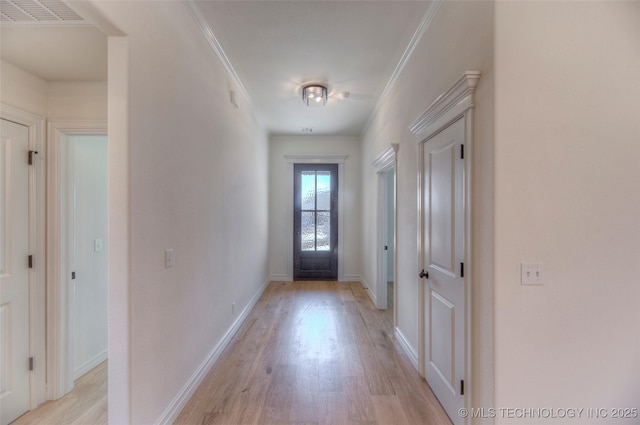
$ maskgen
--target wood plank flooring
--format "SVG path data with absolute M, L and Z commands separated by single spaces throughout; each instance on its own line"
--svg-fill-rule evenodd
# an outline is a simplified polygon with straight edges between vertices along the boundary
M 239 331 L 176 420 L 177 425 L 418 425 L 447 425 L 451 423 L 428 386 L 411 365 L 394 338 L 391 310 L 379 311 L 374 308 L 360 283 L 319 282 L 271 282 Z
M 107 362 L 104 362 L 76 381 L 73 391 L 58 400 L 45 403 L 15 420 L 11 425 L 107 425 Z

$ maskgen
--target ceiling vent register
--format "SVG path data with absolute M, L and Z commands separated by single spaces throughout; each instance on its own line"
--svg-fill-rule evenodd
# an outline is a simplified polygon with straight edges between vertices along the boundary
M 0 0 L 0 19 L 1 23 L 32 24 L 38 23 L 51 24 L 69 24 L 86 23 L 83 19 L 64 3 L 60 0 Z

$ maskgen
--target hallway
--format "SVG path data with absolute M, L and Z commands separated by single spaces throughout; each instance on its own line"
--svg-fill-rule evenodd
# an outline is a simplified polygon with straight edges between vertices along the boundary
M 309 424 L 426 425 L 451 424 L 431 392 L 394 340 L 391 310 L 377 311 L 359 283 L 314 282 L 271 282 L 236 336 L 217 362 L 175 422 L 180 425 Z

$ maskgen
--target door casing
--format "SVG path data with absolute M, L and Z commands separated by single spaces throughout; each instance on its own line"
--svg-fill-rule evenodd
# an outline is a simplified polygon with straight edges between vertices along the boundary
M 29 170 L 29 225 L 30 229 L 29 244 L 31 253 L 34 257 L 34 267 L 29 274 L 29 332 L 30 356 L 34 358 L 34 368 L 30 377 L 30 409 L 34 408 L 46 400 L 46 382 L 45 301 L 46 293 L 45 282 L 46 272 L 45 268 L 46 260 L 45 248 L 46 202 L 45 178 L 46 170 L 45 158 L 47 154 L 45 143 L 45 118 L 9 105 L 0 103 L 0 117 L 28 127 L 29 141 L 29 149 L 38 152 L 34 157 L 33 164 Z

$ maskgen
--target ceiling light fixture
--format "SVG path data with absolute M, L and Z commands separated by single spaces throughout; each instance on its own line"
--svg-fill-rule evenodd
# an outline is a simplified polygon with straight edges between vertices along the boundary
M 326 105 L 328 93 L 326 85 L 316 84 L 307 84 L 302 89 L 302 99 L 304 103 L 308 106 L 322 106 Z

